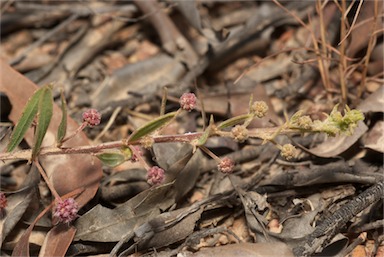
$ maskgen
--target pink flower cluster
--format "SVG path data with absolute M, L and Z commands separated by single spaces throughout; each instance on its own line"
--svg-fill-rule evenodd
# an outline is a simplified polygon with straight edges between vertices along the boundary
M 225 157 L 224 157 L 218 165 L 218 170 L 224 173 L 232 173 L 234 169 L 234 163 L 231 158 Z
M 180 98 L 180 105 L 183 110 L 191 111 L 192 110 L 195 108 L 197 99 L 194 93 L 184 93 Z
M 157 166 L 153 166 L 148 170 L 147 177 L 147 183 L 151 185 L 157 185 L 161 184 L 164 180 L 165 176 L 165 171 L 161 168 Z
M 62 200 L 57 203 L 53 216 L 58 218 L 59 221 L 65 223 L 69 223 L 78 217 L 77 213 L 79 208 L 77 203 L 76 202 L 73 198 L 67 198 L 69 199 Z
M 101 114 L 95 109 L 90 109 L 86 111 L 85 111 L 82 116 L 83 118 L 83 122 L 86 122 L 88 126 L 93 127 L 98 125 L 99 123 L 100 125 L 101 118 Z

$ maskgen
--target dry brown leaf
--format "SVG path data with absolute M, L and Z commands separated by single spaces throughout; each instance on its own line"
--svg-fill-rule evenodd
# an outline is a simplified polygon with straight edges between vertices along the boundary
M 379 152 L 384 153 L 384 122 L 382 121 L 378 121 L 374 126 L 367 134 L 364 144 L 365 147 L 376 151 Z
M 59 224 L 49 231 L 46 237 L 43 245 L 40 251 L 39 255 L 40 257 L 47 256 L 65 256 L 66 252 L 74 237 L 76 232 L 75 228 L 66 224 Z
M 373 93 L 358 105 L 356 109 L 361 110 L 361 111 L 366 113 L 369 112 L 384 112 L 384 88 L 382 85 L 378 90 Z
M 196 223 L 200 218 L 201 214 L 204 210 L 202 208 L 188 215 L 172 226 L 170 226 L 163 230 L 158 229 L 164 226 L 170 221 L 175 219 L 181 214 L 190 208 L 188 207 L 184 208 L 173 211 L 164 213 L 157 216 L 145 223 L 135 231 L 135 234 L 138 235 L 141 228 L 147 229 L 148 227 L 152 228 L 144 234 L 143 233 L 143 238 L 136 238 L 138 241 L 138 248 L 141 249 L 156 248 L 166 246 L 182 240 L 193 233 Z M 145 237 L 152 232 L 154 236 L 146 240 Z M 145 239 L 142 242 L 141 239 Z
M 375 2 L 373 1 L 365 1 L 362 5 L 360 13 L 356 14 L 357 15 L 356 23 L 350 35 L 351 41 L 348 47 L 348 56 L 354 57 L 362 48 L 366 47 L 369 41 L 370 37 L 361 35 L 368 35 L 367 30 L 370 30 L 373 25 L 374 10 Z M 378 1 L 379 5 L 377 10 L 383 10 L 383 1 Z M 377 22 L 376 27 L 378 30 L 382 25 L 379 18 L 375 21 Z M 361 23 L 365 22 L 368 21 L 368 22 L 362 25 Z
M 28 188 L 20 192 L 13 194 L 7 197 L 7 201 L 8 203 L 6 207 L 1 211 L 7 214 L 0 221 L 0 247 L 7 236 L 12 230 L 16 225 L 24 214 L 30 203 L 36 191 L 32 188 Z

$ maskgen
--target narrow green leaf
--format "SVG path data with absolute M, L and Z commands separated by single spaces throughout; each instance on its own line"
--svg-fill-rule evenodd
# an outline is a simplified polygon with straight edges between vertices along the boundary
M 240 115 L 229 119 L 225 121 L 224 121 L 218 125 L 218 129 L 222 129 L 224 128 L 231 127 L 244 122 L 248 120 L 249 119 L 253 118 L 253 115 L 251 114 L 243 114 L 245 115 Z
M 212 129 L 212 127 L 214 123 L 213 115 L 211 115 L 210 120 L 209 126 L 206 129 L 202 135 L 198 140 L 196 146 L 200 146 L 205 144 L 209 137 L 211 133 Z
M 36 116 L 38 109 L 38 107 L 39 99 L 42 93 L 43 88 L 41 88 L 36 91 L 28 101 L 24 108 L 21 116 L 18 122 L 15 127 L 11 136 L 10 141 L 7 147 L 7 151 L 10 152 L 12 151 L 19 145 L 28 129 L 31 125 L 35 116 Z
M 32 160 L 36 157 L 39 152 L 45 135 L 52 117 L 53 111 L 53 107 L 52 90 L 51 85 L 47 85 L 42 89 L 42 93 L 39 100 L 38 107 L 38 118 L 36 130 L 35 135 L 35 141 L 34 145 L 32 149 Z
M 131 135 L 128 141 L 128 142 L 132 142 L 137 140 L 147 135 L 160 128 L 166 124 L 174 118 L 177 113 L 178 112 L 172 112 L 167 114 L 166 114 L 157 118 L 150 122 L 139 128 L 134 132 Z
M 98 159 L 99 159 L 103 162 L 102 163 L 108 166 L 113 167 L 117 166 L 123 163 L 126 159 L 125 155 L 119 152 L 106 152 L 96 155 Z
M 67 128 L 67 105 L 63 91 L 62 89 L 60 93 L 61 99 L 61 106 L 62 116 L 61 121 L 58 128 L 57 137 L 57 141 L 58 145 L 60 145 L 66 134 Z

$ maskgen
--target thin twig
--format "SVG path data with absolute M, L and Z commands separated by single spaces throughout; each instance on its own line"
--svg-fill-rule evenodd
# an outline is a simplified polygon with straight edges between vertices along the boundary
M 98 134 L 94 141 L 98 141 L 109 129 L 112 125 L 120 111 L 121 111 L 122 107 L 120 106 L 118 106 L 114 111 L 111 116 L 108 122 L 101 132 Z
M 367 49 L 365 57 L 365 61 L 362 73 L 362 76 L 360 86 L 358 89 L 358 94 L 357 92 L 358 99 L 360 98 L 363 93 L 365 89 L 366 75 L 367 77 L 368 67 L 369 61 L 376 41 L 377 39 L 375 33 L 374 33 L 376 29 L 378 14 L 378 0 L 374 0 L 374 15 L 373 24 L 371 27 L 371 34 L 369 40 Z
M 360 0 L 359 3 L 357 10 L 349 30 L 348 31 L 345 35 L 344 38 L 342 38 L 338 45 L 341 45 L 348 37 L 354 28 L 356 21 L 361 9 L 361 7 L 364 1 L 362 0 Z M 343 17 L 343 19 L 345 19 L 348 17 Z M 351 4 L 350 6 L 351 8 L 353 4 Z M 347 12 L 346 14 L 343 16 L 346 16 Z
M 44 180 L 49 188 L 51 192 L 57 200 L 61 199 L 61 198 L 55 189 L 52 185 L 43 168 L 40 164 L 38 160 L 37 159 L 34 163 L 39 171 Z
M 346 44 L 346 42 L 342 40 L 345 37 L 346 33 L 346 27 L 347 17 L 345 16 L 346 12 L 346 0 L 342 0 L 341 3 L 342 11 L 341 9 L 342 16 L 340 26 L 340 37 L 341 41 L 339 45 L 340 45 L 340 54 L 339 69 L 340 85 L 342 96 L 342 105 L 348 104 L 347 103 L 347 90 L 345 73 L 347 65 L 347 62 L 345 58 Z

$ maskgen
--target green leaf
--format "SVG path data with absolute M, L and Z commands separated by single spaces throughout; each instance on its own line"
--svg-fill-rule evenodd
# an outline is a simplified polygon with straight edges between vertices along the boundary
M 61 121 L 58 128 L 57 137 L 57 141 L 58 145 L 60 145 L 66 134 L 67 126 L 67 105 L 63 91 L 62 89 L 60 93 L 61 99 L 61 106 L 62 116 Z
M 123 155 L 124 155 L 125 159 L 126 160 L 130 160 L 132 158 L 133 154 L 132 150 L 128 147 L 123 146 L 120 150 Z
M 166 124 L 174 118 L 178 112 L 173 112 L 169 113 L 159 117 L 152 121 L 139 128 L 134 132 L 133 132 L 128 140 L 128 142 L 132 142 L 137 140 L 147 135 L 160 128 Z
M 15 127 L 11 136 L 10 141 L 7 147 L 7 151 L 10 152 L 12 151 L 19 145 L 28 129 L 31 125 L 35 116 L 36 116 L 38 109 L 39 100 L 41 95 L 43 91 L 43 88 L 39 88 L 28 101 L 24 108 L 21 116 L 18 122 Z
M 113 167 L 117 166 L 121 164 L 126 160 L 126 156 L 123 154 L 119 152 L 106 152 L 96 155 L 99 160 L 104 164 L 108 166 Z
M 218 129 L 222 129 L 224 128 L 231 127 L 244 122 L 248 120 L 253 118 L 253 115 L 251 114 L 243 114 L 245 115 L 240 115 L 229 119 L 225 121 L 224 121 L 218 125 Z
M 214 124 L 213 115 L 211 115 L 210 120 L 209 126 L 206 129 L 202 135 L 198 140 L 196 146 L 200 146 L 205 144 L 209 137 L 211 133 L 213 124 Z
M 42 92 L 40 98 L 39 97 L 38 110 L 38 118 L 35 136 L 35 141 L 34 145 L 32 149 L 32 161 L 36 157 L 39 152 L 45 135 L 52 117 L 53 111 L 52 88 L 51 84 L 46 86 L 42 87 Z

